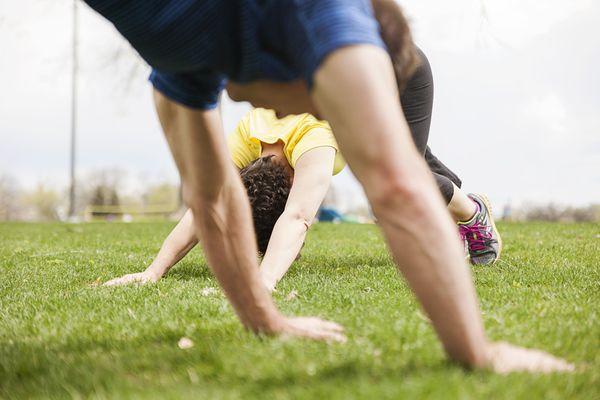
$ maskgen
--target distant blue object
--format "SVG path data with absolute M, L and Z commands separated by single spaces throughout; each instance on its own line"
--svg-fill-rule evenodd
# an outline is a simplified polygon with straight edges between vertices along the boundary
M 328 207 L 322 207 L 319 211 L 318 216 L 318 220 L 321 222 L 339 222 L 344 221 L 344 219 L 343 215 L 336 210 L 336 209 Z

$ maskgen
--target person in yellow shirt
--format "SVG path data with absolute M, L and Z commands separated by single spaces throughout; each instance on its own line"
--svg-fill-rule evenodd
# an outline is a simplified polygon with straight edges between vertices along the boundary
M 250 201 L 259 255 L 263 257 L 261 265 L 261 275 L 264 283 L 271 291 L 287 271 L 300 252 L 307 232 L 328 190 L 332 175 L 336 175 L 346 166 L 328 122 L 319 120 L 311 114 L 290 115 L 280 119 L 272 109 L 256 108 L 247 113 L 227 139 L 230 158 L 238 169 Z M 180 222 L 166 239 L 158 255 L 146 271 L 127 275 L 108 281 L 106 285 L 116 285 L 134 282 L 152 282 L 159 279 L 197 244 L 192 213 L 188 210 Z M 453 187 L 451 197 L 447 202 L 450 213 L 462 229 L 461 217 L 468 219 L 478 214 L 473 210 L 475 203 L 454 184 L 450 183 Z M 449 169 L 433 156 L 428 157 L 426 152 L 425 157 L 434 174 L 440 173 L 451 178 L 460 185 L 460 181 Z M 427 145 L 428 133 L 413 123 L 411 127 L 415 143 L 420 143 L 422 147 Z M 489 229 L 496 229 L 490 216 Z M 438 182 L 438 186 L 444 194 L 444 185 Z
M 259 253 L 262 257 L 261 270 L 264 283 L 271 291 L 289 268 L 300 252 L 307 232 L 328 190 L 332 176 L 340 172 L 345 164 L 328 123 L 317 119 L 310 114 L 290 115 L 279 119 L 273 110 L 257 108 L 247 113 L 227 140 L 231 159 L 238 169 L 250 201 Z M 144 272 L 131 274 L 108 281 L 105 285 L 117 285 L 135 282 L 143 283 L 157 281 L 199 242 L 195 233 L 192 213 L 188 210 L 164 242 L 156 258 Z

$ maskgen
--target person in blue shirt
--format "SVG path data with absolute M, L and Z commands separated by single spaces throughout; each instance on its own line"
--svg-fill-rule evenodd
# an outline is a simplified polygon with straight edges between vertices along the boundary
M 453 224 L 430 171 L 413 142 L 398 99 L 399 90 L 415 68 L 417 57 L 407 24 L 396 2 L 387 0 L 264 0 L 85 0 L 89 5 L 109 20 L 153 68 L 151 78 L 157 112 L 183 183 L 183 196 L 194 217 L 196 235 L 202 244 L 209 264 L 245 327 L 264 334 L 344 341 L 341 326 L 318 318 L 292 318 L 281 315 L 259 276 L 249 205 L 239 175 L 229 160 L 218 105 L 219 96 L 226 84 L 234 99 L 250 101 L 256 106 L 274 109 L 280 115 L 308 112 L 328 120 L 349 166 L 363 186 L 396 263 L 426 311 L 449 357 L 465 366 L 488 368 L 501 372 L 517 370 L 541 371 L 572 370 L 574 366 L 547 354 L 487 340 L 473 285 Z

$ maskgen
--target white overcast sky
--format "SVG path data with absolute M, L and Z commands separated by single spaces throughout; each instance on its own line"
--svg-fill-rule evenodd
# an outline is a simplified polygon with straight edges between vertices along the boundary
M 436 94 L 430 144 L 435 154 L 461 176 L 467 190 L 487 192 L 497 205 L 523 202 L 585 204 L 600 201 L 600 0 L 408 0 L 401 2 L 411 18 L 415 39 L 431 60 L 436 84 Z M 12 174 L 25 188 L 43 182 L 59 186 L 67 184 L 69 151 L 71 0 L 0 0 L 0 173 Z M 80 82 L 78 163 L 81 174 L 103 168 L 119 168 L 127 172 L 130 187 L 142 182 L 177 181 L 177 175 L 153 111 L 146 67 L 111 26 L 80 3 Z M 229 132 L 247 109 L 247 105 L 225 102 L 224 124 Z M 337 186 L 359 198 L 361 191 L 347 170 L 334 181 Z

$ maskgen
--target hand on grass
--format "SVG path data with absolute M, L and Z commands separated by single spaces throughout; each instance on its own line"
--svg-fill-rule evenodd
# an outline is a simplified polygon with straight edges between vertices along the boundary
M 534 349 L 528 349 L 516 346 L 503 342 L 490 343 L 488 358 L 489 367 L 494 371 L 501 374 L 506 374 L 512 372 L 537 372 L 541 373 L 564 372 L 574 372 L 575 366 L 567 361 L 553 356 L 545 352 Z
M 146 271 L 138 273 L 128 274 L 121 277 L 110 280 L 103 284 L 103 286 L 115 286 L 131 284 L 133 283 L 142 284 L 152 283 L 157 281 L 161 278 L 153 273 Z
M 283 337 L 302 337 L 316 340 L 320 340 L 330 342 L 337 342 L 344 343 L 347 339 L 345 335 L 343 334 L 344 328 L 336 323 L 315 317 L 290 317 L 286 319 L 283 329 L 278 333 Z

